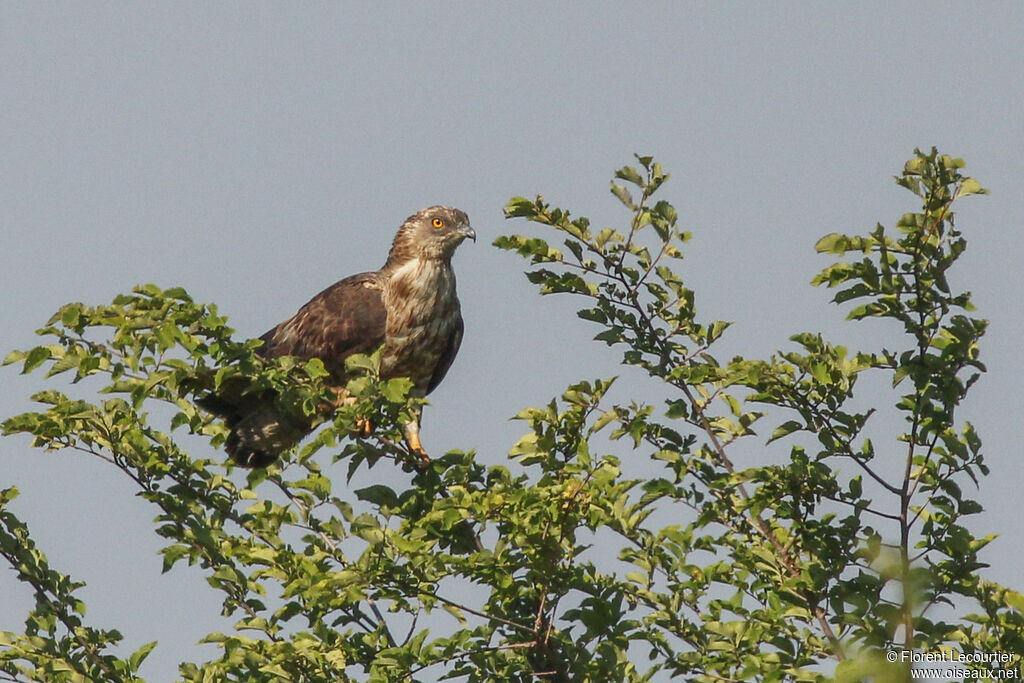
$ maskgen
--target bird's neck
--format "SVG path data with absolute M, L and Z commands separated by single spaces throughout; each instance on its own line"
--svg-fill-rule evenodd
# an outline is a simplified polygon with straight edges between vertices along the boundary
M 443 299 L 455 295 L 455 274 L 447 259 L 421 258 L 412 258 L 386 269 L 388 275 L 385 290 L 385 302 L 412 297 L 417 298 Z

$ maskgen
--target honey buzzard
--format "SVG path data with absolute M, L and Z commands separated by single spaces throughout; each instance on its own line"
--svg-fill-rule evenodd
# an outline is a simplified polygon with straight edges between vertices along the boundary
M 409 216 L 398 230 L 384 266 L 376 271 L 352 275 L 328 287 L 300 308 L 297 313 L 260 337 L 264 344 L 256 352 L 267 359 L 289 355 L 304 359 L 319 358 L 330 373 L 328 383 L 343 397 L 346 380 L 345 359 L 355 353 L 372 353 L 383 345 L 380 368 L 381 378 L 408 377 L 412 382 L 411 397 L 424 397 L 439 385 L 458 352 L 464 329 L 451 259 L 456 249 L 466 238 L 477 239 L 464 211 L 444 206 L 432 206 Z M 223 387 L 218 394 L 205 397 L 199 404 L 224 418 L 231 432 L 225 448 L 235 462 L 246 467 L 266 467 L 309 432 L 313 426 L 280 412 L 271 396 L 248 394 L 236 387 Z M 411 451 L 425 457 L 419 438 L 419 412 L 404 427 L 405 442 Z

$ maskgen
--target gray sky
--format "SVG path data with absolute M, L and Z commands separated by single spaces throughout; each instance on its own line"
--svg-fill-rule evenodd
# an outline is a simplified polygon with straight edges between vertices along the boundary
M 829 260 L 812 252 L 817 237 L 832 231 L 863 232 L 918 207 L 891 179 L 917 146 L 965 157 L 968 171 L 994 194 L 961 203 L 958 222 L 971 243 L 956 281 L 974 292 L 979 315 L 993 322 L 982 349 L 989 371 L 960 414 L 978 426 L 993 473 L 979 495 L 988 510 L 971 528 L 1003 534 L 986 552 L 990 577 L 1021 588 L 1020 431 L 1024 281 L 1019 271 L 1024 215 L 1024 6 L 1018 3 L 694 3 L 557 5 L 480 3 L 302 4 L 203 3 L 5 3 L 0 6 L 0 270 L 0 351 L 38 344 L 33 331 L 68 300 L 101 303 L 141 282 L 185 286 L 198 300 L 215 301 L 241 335 L 259 335 L 335 279 L 380 266 L 400 220 L 421 207 L 442 202 L 467 210 L 481 239 L 460 249 L 456 261 L 467 331 L 460 356 L 427 410 L 422 434 L 427 449 L 476 448 L 483 463 L 499 464 L 524 427 L 506 419 L 527 405 L 542 404 L 577 379 L 623 374 L 620 397 L 650 386 L 637 372 L 618 367 L 619 352 L 589 341 L 597 329 L 575 319 L 573 299 L 540 298 L 522 276 L 523 261 L 488 245 L 498 234 L 534 228 L 502 219 L 501 208 L 510 196 L 539 194 L 603 225 L 622 225 L 624 213 L 607 191 L 608 178 L 636 152 L 654 154 L 674 176 L 662 191 L 694 234 L 683 270 L 705 316 L 737 321 L 724 345 L 728 352 L 764 357 L 800 330 L 823 330 L 836 341 L 878 343 L 887 328 L 842 324 L 843 312 L 807 282 Z M 178 661 L 212 655 L 193 644 L 207 632 L 229 628 L 218 616 L 220 598 L 195 571 L 179 568 L 162 577 L 150 508 L 112 468 L 79 455 L 33 452 L 25 438 L 0 440 L 0 486 L 17 485 L 23 492 L 15 507 L 55 567 L 85 581 L 91 623 L 121 630 L 130 646 L 160 640 L 143 671 L 153 681 L 173 679 Z M 8 570 L 0 573 L 0 629 L 18 630 L 32 598 Z M 21 377 L 9 367 L 3 371 L 0 416 L 27 410 L 42 376 Z

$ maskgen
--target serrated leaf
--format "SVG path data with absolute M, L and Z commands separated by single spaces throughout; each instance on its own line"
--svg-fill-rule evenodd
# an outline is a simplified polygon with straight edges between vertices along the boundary
M 631 194 L 625 186 L 616 184 L 614 182 L 610 184 L 610 190 L 615 197 L 618 198 L 621 203 L 631 210 L 636 209 Z
M 141 665 L 156 646 L 158 641 L 153 641 L 143 645 L 128 657 L 128 662 L 131 671 L 137 671 Z
M 464 627 L 468 625 L 468 622 L 465 618 L 462 611 L 458 607 L 445 603 L 443 603 L 440 607 L 450 614 L 458 621 L 460 625 Z
M 21 374 L 27 374 L 31 372 L 44 362 L 52 357 L 50 349 L 44 346 L 39 346 L 32 349 L 26 354 Z
M 790 420 L 777 427 L 773 432 L 767 443 L 770 443 L 776 440 L 784 437 L 794 432 L 804 428 L 803 424 L 797 421 Z
M 614 410 L 609 410 L 600 415 L 589 430 L 590 435 L 596 433 L 602 429 L 610 423 L 618 418 L 618 413 Z
M 644 185 L 644 181 L 641 175 L 633 167 L 625 166 L 615 172 L 615 177 L 624 180 L 642 188 Z
M 845 248 L 848 242 L 848 236 L 837 233 L 831 233 L 819 239 L 815 246 L 815 250 L 820 253 L 831 253 L 840 254 L 845 253 Z
M 988 194 L 989 191 L 981 187 L 980 183 L 975 178 L 965 178 L 962 182 L 957 193 L 957 197 L 963 197 L 975 194 Z
M 380 507 L 388 507 L 393 508 L 398 506 L 398 496 L 394 490 L 387 486 L 378 484 L 353 491 L 359 499 L 364 501 L 373 503 Z
M 24 360 L 27 354 L 22 351 L 16 350 L 10 352 L 4 359 L 2 363 L 3 366 L 9 365 L 20 361 Z
M 409 378 L 403 377 L 390 379 L 381 385 L 381 394 L 384 398 L 393 403 L 399 403 L 405 401 L 408 397 L 410 392 L 413 387 L 413 383 Z
M 536 209 L 534 201 L 520 196 L 511 198 L 504 208 L 504 213 L 506 218 L 525 217 L 532 217 L 535 213 Z

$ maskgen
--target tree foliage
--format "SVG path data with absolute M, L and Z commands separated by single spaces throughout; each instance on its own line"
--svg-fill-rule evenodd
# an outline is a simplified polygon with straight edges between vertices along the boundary
M 908 664 L 886 662 L 885 653 L 901 650 L 1022 653 L 1022 595 L 981 578 L 981 550 L 993 539 L 970 531 L 966 520 L 982 508 L 967 492 L 987 474 L 978 434 L 956 412 L 983 369 L 978 350 L 986 322 L 971 316 L 970 294 L 955 290 L 948 275 L 967 245 L 951 207 L 965 196 L 985 192 L 954 157 L 917 151 L 896 181 L 918 197 L 922 208 L 866 235 L 827 235 L 816 249 L 841 257 L 813 280 L 835 290 L 834 302 L 851 305 L 849 319 L 880 318 L 899 322 L 890 348 L 853 351 L 813 333 L 795 334 L 792 348 L 765 359 L 718 360 L 711 353 L 730 324 L 701 318 L 678 267 L 688 238 L 671 203 L 653 198 L 669 176 L 649 156 L 617 171 L 610 190 L 629 211 L 625 229 L 599 228 L 538 198 L 512 198 L 505 214 L 537 226 L 541 236 L 504 235 L 495 244 L 530 261 L 529 278 L 545 294 L 574 294 L 583 303 L 578 315 L 599 327 L 596 339 L 623 350 L 622 362 L 651 376 L 670 397 L 663 403 L 608 404 L 609 379 L 582 380 L 548 403 L 518 413 L 529 431 L 511 448 L 508 465 L 486 465 L 473 452 L 451 451 L 423 465 L 405 451 L 398 426 L 409 408 L 407 380 L 380 381 L 375 355 L 353 358 L 355 405 L 343 407 L 281 464 L 249 472 L 187 452 L 199 437 L 220 446 L 227 431 L 194 401 L 238 373 L 254 378 L 254 390 L 275 391 L 282 408 L 314 416 L 327 400 L 320 361 L 259 360 L 254 341 L 237 342 L 214 306 L 195 303 L 183 290 L 143 286 L 105 306 L 65 305 L 40 332 L 50 342 L 6 357 L 25 371 L 69 376 L 85 399 L 51 387 L 33 396 L 42 408 L 4 421 L 4 433 L 29 433 L 36 448 L 85 451 L 127 475 L 156 510 L 165 571 L 182 562 L 199 566 L 223 597 L 222 612 L 237 619 L 234 632 L 206 636 L 221 647 L 218 659 L 180 664 L 181 681 L 461 680 L 466 681 L 821 680 L 910 679 Z M 37 598 L 23 634 L 0 632 L 0 681 L 135 681 L 151 642 L 124 659 L 112 653 L 121 634 L 86 626 L 74 581 L 50 568 L 9 506 L 17 492 L 7 488 L 0 498 L 0 551 Z M 407 473 L 403 487 L 375 485 L 352 491 L 328 477 L 344 460 L 349 479 L 363 468 L 400 467 Z M 860 376 L 883 375 L 895 390 L 874 400 L 853 400 Z M 755 467 L 739 467 L 740 453 L 765 453 Z M 874 417 L 890 395 L 895 422 Z M 364 437 L 356 422 L 371 415 L 377 429 Z

